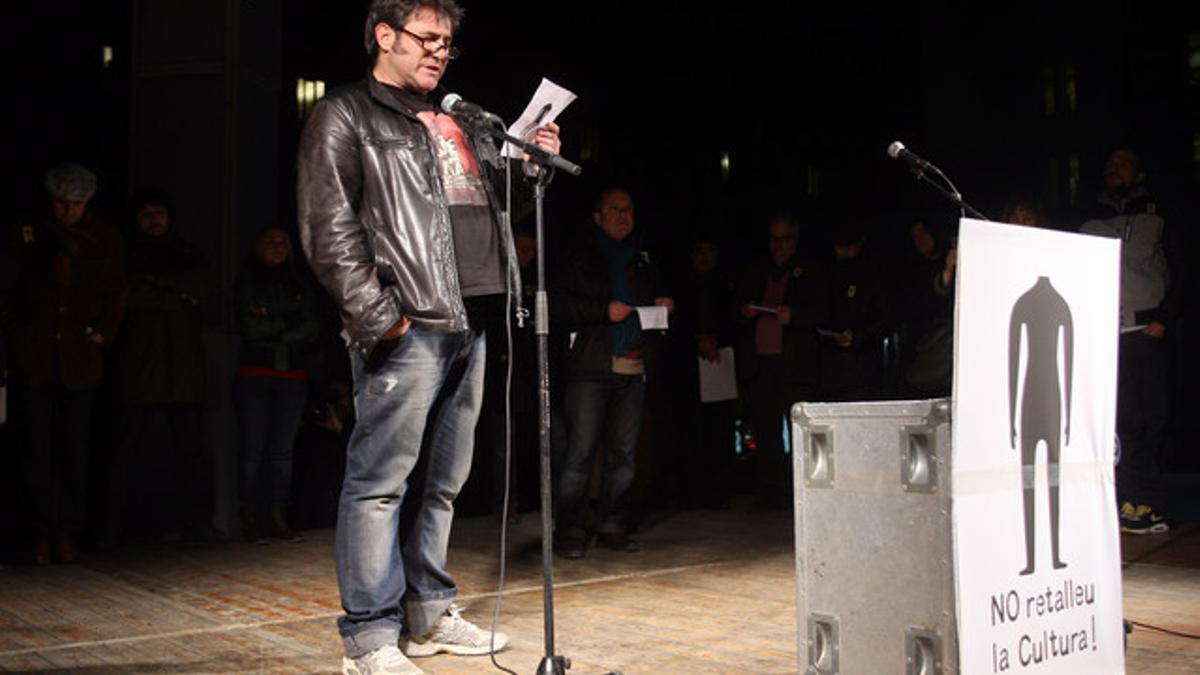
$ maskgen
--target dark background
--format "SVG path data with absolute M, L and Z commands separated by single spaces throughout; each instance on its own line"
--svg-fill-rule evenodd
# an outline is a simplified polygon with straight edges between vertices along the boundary
M 690 3 L 466 3 L 467 18 L 456 40 L 464 52 L 444 78 L 445 86 L 513 120 L 544 75 L 580 95 L 563 116 L 564 154 L 585 166 L 584 178 L 559 177 L 549 204 L 557 229 L 586 219 L 591 196 L 612 180 L 630 186 L 639 202 L 639 225 L 661 237 L 705 226 L 719 229 L 733 241 L 758 232 L 764 213 L 791 208 L 818 225 L 853 218 L 875 226 L 921 211 L 954 214 L 883 152 L 894 139 L 942 167 L 975 206 L 994 218 L 1014 191 L 1034 192 L 1066 226 L 1072 206 L 1091 201 L 1106 151 L 1115 144 L 1133 144 L 1143 152 L 1155 192 L 1176 201 L 1193 198 L 1200 178 L 1200 11 L 1182 6 L 1105 0 L 1072 6 L 1006 2 L 1003 8 L 970 13 L 951 2 L 890 3 L 886 9 L 766 3 L 705 11 Z M 20 205 L 34 205 L 42 170 L 62 159 L 80 159 L 103 175 L 99 206 L 115 215 L 132 185 L 159 182 L 178 195 L 188 229 L 209 230 L 218 216 L 245 231 L 249 220 L 293 223 L 293 151 L 299 128 L 294 91 L 297 78 L 324 81 L 330 89 L 363 76 L 363 2 L 283 3 L 276 0 L 157 2 L 113 0 L 25 7 L 29 19 L 9 25 L 10 114 L 9 156 L 17 159 Z M 113 62 L 102 65 L 102 46 L 113 46 Z M 731 157 L 728 176 L 719 168 L 722 152 Z
M 1189 264 L 1194 257 L 1200 181 L 1200 25 L 1197 4 L 1101 0 L 1085 3 L 994 3 L 972 6 L 941 0 L 888 3 L 881 8 L 848 3 L 745 3 L 705 9 L 695 2 L 467 2 L 467 18 L 455 41 L 463 52 L 442 83 L 512 121 L 544 75 L 580 96 L 561 117 L 564 155 L 584 165 L 584 177 L 559 176 L 549 190 L 548 219 L 552 240 L 589 222 L 591 201 L 599 188 L 613 182 L 628 186 L 638 203 L 638 231 L 669 257 L 683 252 L 685 238 L 699 229 L 716 232 L 735 263 L 763 248 L 763 218 L 780 209 L 798 213 L 814 243 L 829 229 L 853 222 L 870 229 L 877 250 L 907 246 L 904 225 L 919 217 L 950 227 L 957 212 L 884 153 L 895 139 L 944 169 L 972 204 L 994 219 L 1010 196 L 1023 191 L 1043 199 L 1055 225 L 1070 228 L 1098 190 L 1102 160 L 1114 145 L 1133 145 L 1143 156 L 1151 186 L 1184 233 Z M 9 207 L 13 215 L 39 207 L 43 171 L 62 160 L 80 161 L 101 175 L 96 210 L 117 223 L 131 188 L 153 182 L 176 197 L 178 230 L 205 248 L 215 283 L 226 294 L 257 230 L 273 223 L 294 229 L 294 155 L 301 120 L 295 94 L 297 78 L 324 81 L 329 89 L 364 76 L 367 66 L 362 45 L 365 2 L 284 2 L 280 0 L 112 0 L 26 4 L 12 11 L 4 45 Z M 209 412 L 215 449 L 233 445 L 227 398 L 237 334 L 220 296 L 210 306 L 207 334 L 213 397 Z M 1180 413 L 1195 409 L 1193 329 L 1176 330 L 1175 406 Z M 1191 446 L 1195 415 L 1178 414 L 1172 462 L 1196 470 L 1200 455 Z M 112 62 L 102 62 L 103 47 L 112 46 Z

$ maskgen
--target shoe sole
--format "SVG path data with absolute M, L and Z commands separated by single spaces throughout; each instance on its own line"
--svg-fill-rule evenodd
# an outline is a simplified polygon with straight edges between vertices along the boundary
M 343 657 L 342 667 L 341 671 L 343 675 L 363 675 L 363 671 L 361 670 L 355 665 L 353 660 L 347 657 Z M 414 666 L 413 669 L 408 671 L 408 675 L 424 675 L 424 671 L 419 669 Z
M 491 646 L 473 647 L 449 643 L 427 642 L 421 643 L 409 640 L 402 649 L 406 656 L 415 657 L 423 657 L 432 656 L 441 653 L 445 653 L 462 656 L 478 656 L 493 653 Z M 507 646 L 509 639 L 507 635 L 497 632 L 495 640 L 495 652 L 499 652 Z
M 1161 534 L 1169 531 L 1169 526 L 1165 524 L 1160 523 L 1158 524 L 1143 526 L 1121 526 L 1120 530 L 1124 533 L 1139 535 L 1154 534 Z

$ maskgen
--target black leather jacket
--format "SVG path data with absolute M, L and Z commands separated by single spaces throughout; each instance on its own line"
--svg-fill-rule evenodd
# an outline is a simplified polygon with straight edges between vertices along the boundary
M 342 88 L 317 103 L 301 137 L 298 164 L 298 213 L 300 237 L 314 274 L 339 306 L 350 347 L 367 357 L 381 336 L 405 316 L 422 329 L 444 332 L 465 331 L 468 321 L 459 286 L 451 221 L 433 142 L 422 123 L 369 74 L 364 81 Z M 519 272 L 508 225 L 501 216 L 493 185 L 503 163 L 495 144 L 463 125 L 483 173 L 507 268 L 512 278 L 513 305 L 521 312 Z

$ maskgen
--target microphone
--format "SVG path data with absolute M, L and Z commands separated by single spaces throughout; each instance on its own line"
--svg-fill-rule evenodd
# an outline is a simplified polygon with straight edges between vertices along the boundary
M 964 218 L 968 212 L 974 217 L 983 220 L 987 220 L 986 216 L 963 201 L 961 194 L 947 176 L 933 164 L 908 150 L 900 141 L 894 141 L 887 147 L 887 153 L 890 157 L 905 161 L 910 167 L 919 180 L 924 180 L 942 193 L 960 207 Z M 930 179 L 929 174 L 944 182 L 945 187 Z
M 442 99 L 441 106 L 442 111 L 448 114 L 455 114 L 480 120 L 494 124 L 502 124 L 503 122 L 500 117 L 484 109 L 479 105 L 465 101 L 458 93 L 449 93 Z
M 904 161 L 909 164 L 912 168 L 919 171 L 928 172 L 940 173 L 937 167 L 910 151 L 899 141 L 894 141 L 887 147 L 887 154 L 894 159 L 899 159 Z

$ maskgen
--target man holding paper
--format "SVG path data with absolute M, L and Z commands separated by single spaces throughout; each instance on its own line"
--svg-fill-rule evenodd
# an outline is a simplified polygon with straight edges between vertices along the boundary
M 627 535 L 627 501 L 634 476 L 635 454 L 641 427 L 646 384 L 647 360 L 652 357 L 653 329 L 664 329 L 675 302 L 661 294 L 649 254 L 638 248 L 634 230 L 633 201 L 627 190 L 609 187 L 600 194 L 592 216 L 596 227 L 590 229 L 562 256 L 551 297 L 551 316 L 562 324 L 561 332 L 568 340 L 565 359 L 567 442 L 564 460 L 558 463 L 558 502 L 555 538 L 555 552 L 566 558 L 582 558 L 592 528 L 588 520 L 588 490 L 597 444 L 603 439 L 605 449 L 605 480 L 599 514 L 598 544 L 617 551 L 637 551 L 639 546 Z
M 497 197 L 504 160 L 491 140 L 439 110 L 439 81 L 458 50 L 453 40 L 463 12 L 454 0 L 372 0 L 365 27 L 364 45 L 373 64 L 364 81 L 338 90 L 316 104 L 300 141 L 297 194 L 300 233 L 312 270 L 339 308 L 351 356 L 357 423 L 349 444 L 336 531 L 337 572 L 344 614 L 338 622 L 345 649 L 343 673 L 370 675 L 422 672 L 405 657 L 439 653 L 485 654 L 505 647 L 507 636 L 485 632 L 462 617 L 453 603 L 458 589 L 446 566 L 454 500 L 468 476 L 483 389 L 485 350 L 483 316 L 508 293 L 519 308 L 520 291 L 511 236 Z M 532 136 L 538 145 L 555 154 L 559 148 L 558 127 L 549 122 Z M 413 517 L 401 518 L 400 509 L 410 488 L 416 492 L 407 501 Z M 415 473 L 419 458 L 425 462 L 425 470 Z
M 742 322 L 742 336 L 738 348 L 738 375 L 744 382 L 758 449 L 756 463 L 758 507 L 766 509 L 785 508 L 792 503 L 789 457 L 785 452 L 783 435 L 790 406 L 797 401 L 813 400 L 819 386 L 819 348 L 817 328 L 827 322 L 828 302 L 826 272 L 814 261 L 805 258 L 799 250 L 800 229 L 797 221 L 789 216 L 777 216 L 768 221 L 768 255 L 754 263 L 746 272 L 738 289 Z

